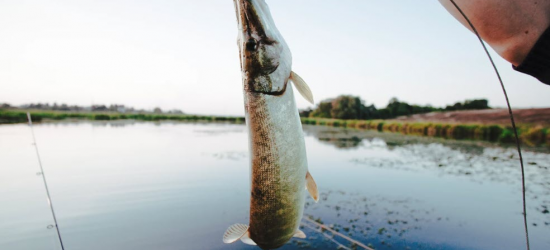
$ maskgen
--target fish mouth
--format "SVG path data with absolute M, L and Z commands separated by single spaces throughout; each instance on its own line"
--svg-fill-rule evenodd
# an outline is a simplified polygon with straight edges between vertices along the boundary
M 240 55 L 241 69 L 243 73 L 245 91 L 277 95 L 283 93 L 286 88 L 287 79 L 290 74 L 291 60 L 291 54 L 283 38 L 276 27 L 268 6 L 265 0 L 234 0 L 234 5 L 237 17 L 239 33 L 238 34 L 238 43 Z
M 243 36 L 248 38 L 246 41 L 248 49 L 255 45 L 248 40 L 253 39 L 257 42 L 263 42 L 267 44 L 276 42 L 275 38 L 278 32 L 275 26 L 268 7 L 264 0 L 234 0 L 235 8 L 239 25 L 239 30 Z
M 282 39 L 275 25 L 267 4 L 264 0 L 234 0 L 235 8 L 237 16 L 239 31 L 239 43 L 242 56 L 247 54 L 247 59 L 251 61 L 248 65 L 247 69 L 254 73 L 260 73 L 264 75 L 273 73 L 278 67 L 282 46 L 278 43 Z

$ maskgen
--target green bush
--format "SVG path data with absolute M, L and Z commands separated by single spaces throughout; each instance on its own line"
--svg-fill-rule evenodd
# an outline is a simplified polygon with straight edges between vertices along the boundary
M 498 141 L 500 142 L 507 143 L 511 143 L 515 142 L 515 137 L 514 132 L 510 129 L 506 128 L 506 130 L 505 128 L 500 136 L 499 135 Z
M 499 140 L 501 136 L 504 132 L 504 128 L 502 126 L 496 125 L 489 125 L 487 129 L 488 134 L 487 135 L 486 140 L 492 141 L 494 142 L 499 141 Z
M 377 125 L 377 129 L 378 131 L 382 131 L 384 124 L 384 122 L 379 122 Z
M 93 119 L 96 120 L 111 120 L 111 117 L 109 115 L 103 114 L 98 114 L 94 115 Z

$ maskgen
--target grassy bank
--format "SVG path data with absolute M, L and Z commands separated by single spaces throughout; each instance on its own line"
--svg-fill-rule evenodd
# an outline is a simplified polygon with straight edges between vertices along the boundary
M 513 130 L 511 126 L 493 125 L 469 124 L 420 123 L 407 123 L 383 120 L 346 120 L 330 119 L 308 118 L 302 118 L 302 124 L 333 126 L 336 127 L 343 127 L 370 130 L 376 130 L 382 132 L 396 132 L 406 134 L 445 138 L 463 140 L 463 139 L 472 140 L 482 140 L 494 142 L 510 143 L 515 142 Z M 550 146 L 550 128 L 538 126 L 520 125 L 518 128 L 518 133 L 521 141 L 530 146 Z
M 74 112 L 70 112 L 27 110 L 0 110 L 0 124 L 17 123 L 23 123 L 27 122 L 26 112 L 30 112 L 33 122 L 39 122 L 46 119 L 53 120 L 74 119 L 97 120 L 119 120 L 128 119 L 150 121 L 168 120 L 181 121 L 225 121 L 239 123 L 244 123 L 244 117 L 232 117 L 210 116 L 175 114 L 163 114 L 141 113 L 135 114 L 113 113 L 94 113 Z

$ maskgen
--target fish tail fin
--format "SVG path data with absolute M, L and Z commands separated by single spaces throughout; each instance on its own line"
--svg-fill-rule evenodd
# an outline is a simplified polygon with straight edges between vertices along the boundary
M 223 238 L 223 242 L 227 244 L 232 243 L 240 239 L 243 243 L 251 245 L 256 245 L 256 243 L 251 239 L 250 239 L 248 231 L 249 226 L 242 224 L 237 223 L 232 225 L 228 228 L 224 234 Z

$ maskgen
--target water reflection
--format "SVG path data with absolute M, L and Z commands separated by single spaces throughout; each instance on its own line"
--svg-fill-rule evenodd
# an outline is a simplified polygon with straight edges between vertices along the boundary
M 248 159 L 248 152 L 240 151 L 242 152 L 231 151 L 227 151 L 229 152 L 220 152 L 211 154 L 212 157 L 219 160 L 226 160 L 241 161 L 245 159 Z
M 354 148 L 363 146 L 378 145 L 382 144 L 390 149 L 404 145 L 415 144 L 430 144 L 436 142 L 444 143 L 447 146 L 458 148 L 463 151 L 472 154 L 481 154 L 484 148 L 492 145 L 486 142 L 459 141 L 417 136 L 407 136 L 397 133 L 385 133 L 369 130 L 362 130 L 342 128 L 321 126 L 304 125 L 304 134 L 317 138 L 320 142 L 335 146 L 337 148 Z
M 249 194 L 248 140 L 245 127 L 238 124 L 122 121 L 64 122 L 36 124 L 35 129 L 64 239 L 70 249 L 258 249 L 241 244 L 224 245 L 220 239 L 227 226 L 236 222 L 247 223 Z M 307 197 L 305 216 L 338 232 L 378 249 L 520 249 L 524 246 L 522 229 L 520 172 L 515 149 L 481 142 L 447 140 L 327 127 L 304 126 L 309 164 L 321 192 L 321 202 L 315 203 Z M 0 249 L 55 249 L 55 233 L 45 227 L 52 224 L 39 177 L 28 127 L 24 125 L 0 126 L 0 222 Z M 529 224 L 533 249 L 550 249 L 550 153 L 526 150 L 525 154 Z M 303 229 L 308 239 L 295 239 L 281 249 L 356 249 L 353 244 L 341 237 L 322 230 L 305 220 Z

